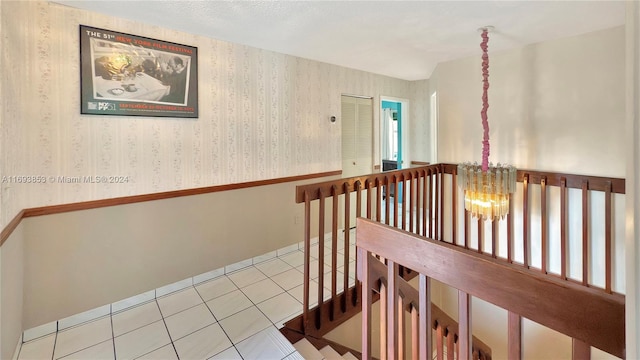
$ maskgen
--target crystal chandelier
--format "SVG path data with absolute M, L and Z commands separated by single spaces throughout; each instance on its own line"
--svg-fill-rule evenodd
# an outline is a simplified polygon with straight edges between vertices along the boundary
M 480 28 L 482 41 L 480 46 L 483 52 L 482 59 L 483 92 L 482 99 L 483 104 L 481 114 L 483 129 L 483 136 L 482 165 L 467 163 L 459 164 L 457 170 L 459 186 L 464 190 L 465 210 L 471 212 L 472 216 L 484 219 L 493 219 L 502 218 L 509 213 L 509 195 L 515 191 L 516 183 L 516 169 L 512 166 L 498 164 L 494 166 L 488 161 L 489 153 L 489 127 L 487 119 L 489 78 L 488 38 L 488 33 L 493 27 Z

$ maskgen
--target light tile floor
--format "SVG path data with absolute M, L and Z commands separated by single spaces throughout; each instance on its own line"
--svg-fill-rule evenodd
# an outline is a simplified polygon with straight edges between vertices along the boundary
M 302 313 L 303 272 L 304 257 L 302 250 L 295 250 L 202 283 L 153 299 L 143 304 L 113 312 L 101 318 L 87 322 L 23 343 L 18 351 L 18 360 L 37 359 L 210 359 L 302 359 L 300 355 L 279 331 L 285 322 Z M 317 244 L 312 249 L 312 276 L 310 301 L 317 304 L 318 250 Z M 355 246 L 351 244 L 349 269 L 351 285 L 355 282 Z M 343 244 L 338 247 L 339 256 L 338 269 L 340 275 L 344 273 Z M 330 295 L 330 273 L 324 273 L 325 289 L 323 296 L 326 300 Z M 324 254 L 331 254 L 331 249 L 327 247 Z

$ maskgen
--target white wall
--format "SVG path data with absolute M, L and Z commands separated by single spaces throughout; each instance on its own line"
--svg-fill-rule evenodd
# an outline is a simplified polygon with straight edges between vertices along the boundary
M 626 258 L 627 284 L 626 307 L 626 330 L 627 358 L 632 359 L 640 357 L 640 331 L 638 327 L 640 323 L 640 287 L 637 282 L 640 278 L 640 265 L 638 261 L 640 257 L 640 233 L 638 229 L 640 222 L 640 203 L 638 193 L 640 186 L 640 48 L 640 4 L 636 1 L 627 1 L 626 15 L 626 135 L 627 165 L 626 169 L 627 203 L 625 214 L 626 220 Z
M 624 27 L 617 27 L 579 36 L 540 43 L 513 50 L 489 54 L 490 59 L 489 118 L 491 149 L 490 161 L 511 163 L 519 168 L 573 173 L 623 177 L 625 173 L 624 122 Z M 480 49 L 478 56 L 439 64 L 434 75 L 437 79 L 434 83 L 439 99 L 439 162 L 481 161 L 482 131 L 480 116 L 482 87 L 481 82 Z M 489 37 L 501 37 L 498 31 Z
M 340 122 L 331 124 L 328 116 L 340 114 L 340 95 L 344 93 L 372 96 L 377 104 L 380 94 L 411 99 L 409 82 L 148 25 L 138 22 L 114 18 L 41 1 L 3 1 L 2 22 L 3 44 L 0 53 L 5 62 L 2 72 L 2 143 L 0 151 L 0 174 L 57 176 L 112 175 L 131 176 L 132 183 L 113 185 L 44 184 L 24 186 L 3 184 L 0 223 L 1 229 L 22 209 L 32 207 L 281 177 L 341 169 Z M 190 119 L 93 116 L 79 114 L 79 24 L 139 35 L 198 47 L 200 119 Z
M 410 117 L 409 142 L 411 158 L 410 160 L 425 161 L 427 162 L 431 160 L 432 153 L 431 149 L 432 143 L 431 139 L 436 136 L 431 131 L 431 119 L 429 115 L 430 111 L 429 92 L 429 80 L 421 80 L 411 82 L 412 99 L 416 99 L 410 103 Z

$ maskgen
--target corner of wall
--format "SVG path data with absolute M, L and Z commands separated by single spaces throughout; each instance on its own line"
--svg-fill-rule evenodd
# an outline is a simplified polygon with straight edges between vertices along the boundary
M 24 262 L 23 249 L 23 225 L 19 224 L 11 235 L 0 248 L 0 358 L 5 359 L 11 359 L 14 354 L 15 347 L 21 337 L 23 329 L 23 266 Z

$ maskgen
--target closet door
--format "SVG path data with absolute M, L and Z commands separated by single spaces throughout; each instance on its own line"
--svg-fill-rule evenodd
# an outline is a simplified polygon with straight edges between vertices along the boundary
M 350 177 L 360 175 L 369 174 L 373 172 L 373 100 L 370 98 L 363 98 L 348 96 L 342 96 L 342 109 L 341 113 L 342 123 L 342 165 L 343 177 Z
M 346 178 L 361 175 L 369 174 L 373 172 L 373 99 L 348 96 L 342 96 L 341 116 L 342 122 L 342 176 Z M 356 198 L 354 192 L 351 197 L 350 212 L 351 211 L 349 228 L 355 227 L 356 217 Z M 366 196 L 362 196 L 363 201 L 362 208 L 366 210 Z M 342 203 L 340 208 L 344 208 Z

